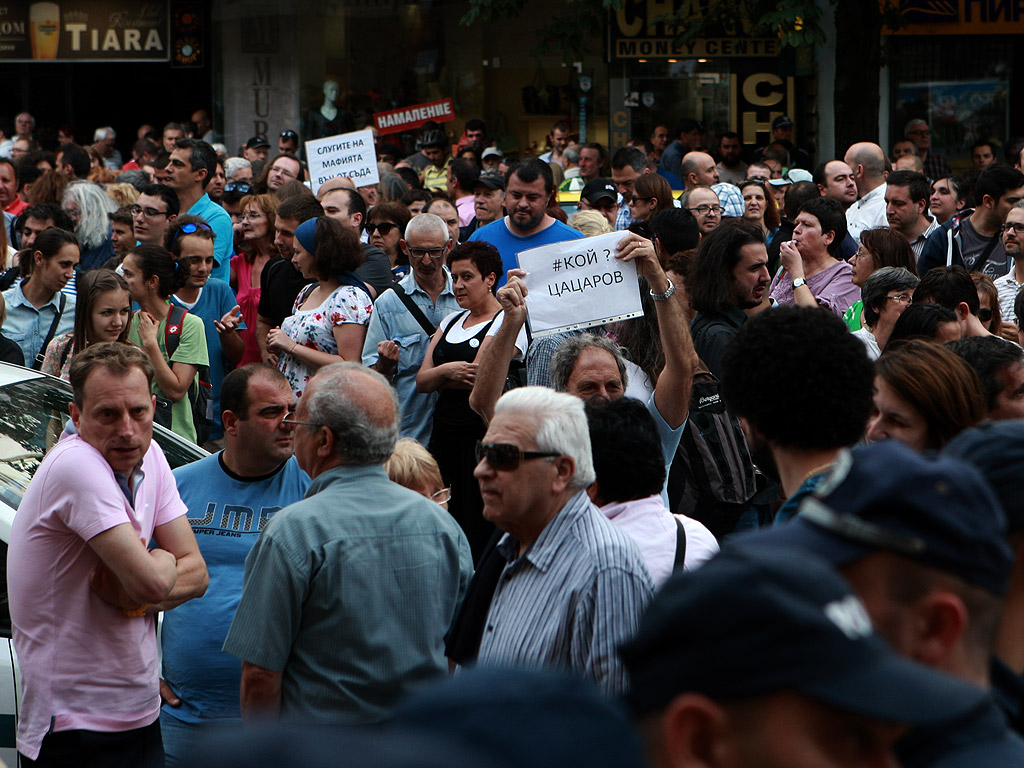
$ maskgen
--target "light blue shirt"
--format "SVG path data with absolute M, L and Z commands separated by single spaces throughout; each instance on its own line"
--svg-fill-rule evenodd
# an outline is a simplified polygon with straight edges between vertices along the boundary
M 723 217 L 742 217 L 745 212 L 745 204 L 739 188 L 732 184 L 723 182 L 718 184 L 712 185 L 711 188 L 719 198 Z
M 5 336 L 16 343 L 22 349 L 26 367 L 32 367 L 36 355 L 43 351 L 42 347 L 54 318 L 59 311 L 61 295 L 66 296 L 66 302 L 64 310 L 55 330 L 54 336 L 73 330 L 74 324 L 76 296 L 56 292 L 49 302 L 38 309 L 26 299 L 20 282 L 2 293 L 8 311 L 2 330 Z
M 230 259 L 233 252 L 233 230 L 230 216 L 222 207 L 211 200 L 208 194 L 204 193 L 189 210 L 188 214 L 201 217 L 209 224 L 215 235 L 215 266 L 210 275 L 227 283 L 230 283 Z
M 430 338 L 396 293 L 389 289 L 376 300 L 366 335 L 362 356 L 363 365 L 372 366 L 378 361 L 377 349 L 379 341 L 394 340 L 401 350 L 392 383 L 396 390 L 402 413 L 401 436 L 415 439 L 425 446 L 430 442 L 433 412 L 438 393 L 418 393 L 416 383 L 416 377 L 429 346 Z M 445 268 L 446 284 L 435 305 L 428 294 L 415 282 L 414 273 L 408 275 L 399 283 L 435 328 L 447 315 L 460 310 L 452 289 L 452 278 Z

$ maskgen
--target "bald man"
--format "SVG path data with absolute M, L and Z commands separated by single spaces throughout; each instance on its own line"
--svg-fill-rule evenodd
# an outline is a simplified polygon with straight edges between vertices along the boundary
M 846 210 L 848 233 L 859 242 L 861 232 L 867 229 L 888 225 L 885 200 L 886 188 L 885 178 L 886 164 L 885 155 L 879 145 L 867 142 L 853 144 L 846 152 L 844 162 L 851 168 L 859 199 Z

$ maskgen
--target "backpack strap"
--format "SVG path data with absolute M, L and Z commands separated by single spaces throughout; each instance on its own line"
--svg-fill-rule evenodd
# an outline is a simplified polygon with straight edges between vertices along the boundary
M 673 571 L 682 571 L 684 565 L 687 542 L 686 534 L 684 525 L 681 519 L 677 516 L 673 515 L 677 524 L 676 550 L 673 567 Z
M 420 325 L 426 333 L 428 338 L 432 337 L 436 329 L 430 322 L 421 309 L 404 290 L 398 282 L 391 286 L 393 290 L 413 317 Z
M 45 352 L 55 333 L 66 307 L 67 297 L 66 293 L 60 292 L 59 308 L 52 321 L 51 325 L 39 351 L 36 355 L 32 368 L 36 370 L 40 370 L 45 358 Z
M 168 358 L 168 363 L 170 366 L 170 360 L 180 343 L 181 333 L 185 315 L 188 315 L 188 310 L 172 302 L 170 307 L 165 326 L 165 332 L 164 337 L 166 353 Z

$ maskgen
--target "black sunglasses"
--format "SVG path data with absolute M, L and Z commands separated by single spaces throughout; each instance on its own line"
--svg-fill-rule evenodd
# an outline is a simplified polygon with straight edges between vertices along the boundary
M 390 222 L 382 222 L 378 223 L 365 224 L 365 228 L 368 235 L 373 236 L 378 229 L 382 236 L 386 236 L 396 229 L 398 229 L 398 225 Z
M 252 191 L 252 186 L 248 182 L 240 181 L 239 182 L 231 181 L 225 184 L 222 191 L 230 193 L 236 192 L 243 195 L 249 195 Z
M 475 456 L 478 464 L 484 458 L 493 469 L 501 471 L 512 471 L 518 468 L 522 460 L 542 458 L 553 458 L 563 455 L 555 452 L 523 451 L 517 445 L 500 443 L 486 444 L 478 440 L 475 446 Z
M 298 141 L 298 137 L 297 132 L 289 130 L 281 132 L 279 136 L 284 139 L 291 141 Z

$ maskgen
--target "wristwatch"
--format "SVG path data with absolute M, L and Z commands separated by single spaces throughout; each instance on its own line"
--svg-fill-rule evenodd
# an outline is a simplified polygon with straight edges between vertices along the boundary
M 800 277 L 792 280 L 792 286 L 794 290 L 799 287 L 807 284 L 806 278 Z

